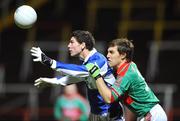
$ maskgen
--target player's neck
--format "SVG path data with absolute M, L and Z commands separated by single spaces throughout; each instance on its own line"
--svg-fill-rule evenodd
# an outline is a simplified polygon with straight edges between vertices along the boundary
M 88 49 L 84 49 L 80 54 L 80 58 L 84 59 L 89 55 L 90 51 Z

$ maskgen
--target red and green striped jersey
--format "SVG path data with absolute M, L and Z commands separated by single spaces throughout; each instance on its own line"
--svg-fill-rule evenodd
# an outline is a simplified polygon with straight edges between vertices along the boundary
M 158 99 L 152 91 L 148 86 L 143 77 L 139 71 L 135 63 L 133 62 L 126 63 L 128 62 L 124 63 L 118 68 L 117 73 L 117 79 L 116 81 L 111 88 L 112 96 L 112 101 L 117 100 L 121 100 L 129 109 L 137 114 L 137 116 L 143 116 L 148 112 L 149 112 L 152 107 L 160 101 Z
M 87 121 L 88 119 L 89 108 L 88 105 L 87 101 L 82 96 L 78 94 L 73 94 L 75 95 L 63 95 L 59 97 L 55 103 L 54 108 L 54 113 L 55 119 L 59 120 L 68 121 Z

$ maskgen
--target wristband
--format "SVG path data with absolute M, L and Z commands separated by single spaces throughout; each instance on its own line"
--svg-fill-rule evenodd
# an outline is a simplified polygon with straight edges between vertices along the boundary
M 96 81 L 97 79 L 102 77 L 100 73 L 99 75 L 98 75 L 95 77 L 94 78 Z
M 52 59 L 47 56 L 43 53 L 41 55 L 42 59 L 42 63 L 50 67 L 52 65 L 53 61 Z

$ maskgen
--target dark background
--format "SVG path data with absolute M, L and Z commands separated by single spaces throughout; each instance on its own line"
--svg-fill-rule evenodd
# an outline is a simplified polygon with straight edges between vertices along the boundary
M 56 75 L 54 71 L 39 63 L 33 63 L 29 50 L 31 46 L 40 46 L 46 54 L 55 59 L 72 63 L 78 63 L 78 58 L 70 58 L 67 51 L 67 43 L 70 38 L 71 31 L 79 29 L 87 30 L 93 33 L 96 40 L 96 46 L 105 56 L 108 42 L 115 38 L 124 37 L 133 40 L 135 47 L 135 51 L 134 62 L 138 65 L 139 69 L 150 85 L 155 85 L 153 89 L 161 100 L 161 104 L 165 106 L 164 100 L 171 100 L 168 105 L 167 112 L 169 120 L 180 120 L 180 105 L 179 101 L 180 97 L 179 91 L 180 81 L 179 77 L 180 61 L 180 1 L 178 0 L 1 0 L 0 3 L 0 65 L 0 86 L 1 90 L 0 97 L 0 120 L 21 120 L 25 121 L 34 120 L 54 120 L 53 115 L 53 105 L 60 89 L 55 89 L 55 87 L 50 87 L 43 89 L 38 89 L 33 86 L 34 80 L 40 77 L 52 77 Z M 33 27 L 29 29 L 20 29 L 14 24 L 13 15 L 15 9 L 24 4 L 32 6 L 36 10 L 38 17 L 37 21 Z M 29 91 L 31 88 L 37 91 L 38 105 L 33 106 L 38 109 L 38 114 L 33 114 L 29 108 L 32 103 L 29 95 Z M 84 84 L 80 83 L 78 85 L 81 92 L 85 97 L 85 91 Z M 158 52 L 158 57 L 156 53 L 152 53 L 152 51 Z M 164 97 L 165 91 L 168 96 Z M 156 47 L 151 50 L 150 47 Z M 151 46 L 153 42 L 155 46 Z M 156 58 L 154 62 L 152 58 Z M 156 51 L 157 47 L 159 51 Z

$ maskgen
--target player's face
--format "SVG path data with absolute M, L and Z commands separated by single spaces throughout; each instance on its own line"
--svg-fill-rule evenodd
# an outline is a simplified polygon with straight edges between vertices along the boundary
M 75 56 L 80 54 L 81 51 L 82 53 L 82 48 L 81 50 L 82 46 L 81 48 L 82 45 L 79 43 L 78 42 L 76 39 L 77 38 L 72 37 L 71 38 L 68 45 L 68 49 L 70 53 L 71 56 Z
M 113 46 L 115 47 L 109 47 L 108 49 L 107 58 L 110 66 L 116 68 L 118 68 L 122 61 L 121 59 L 121 57 L 122 59 L 121 54 L 120 55 L 117 49 L 117 46 Z

